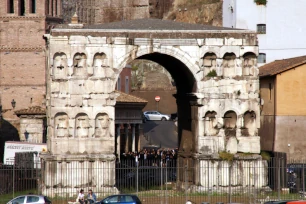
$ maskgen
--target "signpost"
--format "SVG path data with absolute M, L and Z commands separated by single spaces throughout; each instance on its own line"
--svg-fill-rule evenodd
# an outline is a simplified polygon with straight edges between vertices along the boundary
M 157 112 L 158 110 L 159 102 L 161 98 L 159 97 L 161 96 L 155 96 L 156 106 Z

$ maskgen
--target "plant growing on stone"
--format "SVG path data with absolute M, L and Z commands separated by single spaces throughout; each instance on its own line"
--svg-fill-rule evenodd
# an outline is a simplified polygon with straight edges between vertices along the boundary
M 228 153 L 230 152 L 222 151 L 224 152 L 219 152 L 219 155 L 220 159 L 228 161 L 233 161 L 234 159 L 234 154 Z
M 267 4 L 267 0 L 254 0 L 254 2 L 258 5 L 266 5 Z
M 212 70 L 205 76 L 208 77 L 216 77 L 217 75 L 216 70 L 212 69 L 214 70 Z

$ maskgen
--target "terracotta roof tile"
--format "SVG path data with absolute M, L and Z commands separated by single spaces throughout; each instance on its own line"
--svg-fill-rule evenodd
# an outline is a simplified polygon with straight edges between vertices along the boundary
M 259 75 L 260 77 L 267 76 L 272 76 L 288 70 L 306 63 L 306 56 L 299 56 L 301 57 L 289 58 L 290 59 L 277 60 L 273 62 L 267 64 L 259 68 Z
M 18 115 L 45 115 L 46 113 L 46 109 L 43 108 L 39 106 L 33 106 L 27 109 L 22 109 L 15 111 L 15 114 Z
M 116 101 L 120 103 L 146 103 L 149 101 L 146 101 L 146 100 L 139 97 L 124 93 L 120 91 L 116 90 L 115 92 L 120 94 L 117 99 Z

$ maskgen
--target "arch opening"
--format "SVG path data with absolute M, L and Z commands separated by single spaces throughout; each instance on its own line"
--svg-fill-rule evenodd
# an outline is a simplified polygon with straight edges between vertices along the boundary
M 148 60 L 154 62 L 158 64 L 167 70 L 171 76 L 176 87 L 176 93 L 172 95 L 175 97 L 177 110 L 177 144 L 178 149 L 187 152 L 191 152 L 194 147 L 195 136 L 193 134 L 192 128 L 193 124 L 192 117 L 192 107 L 191 102 L 194 98 L 192 95 L 192 93 L 197 91 L 196 80 L 193 74 L 187 66 L 180 60 L 172 56 L 165 54 L 155 52 L 155 53 L 146 54 L 139 57 L 134 60 Z M 170 106 L 175 106 L 175 104 L 170 104 Z

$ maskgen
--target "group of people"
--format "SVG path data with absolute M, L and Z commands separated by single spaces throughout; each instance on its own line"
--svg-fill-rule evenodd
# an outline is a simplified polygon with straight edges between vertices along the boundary
M 94 192 L 90 189 L 88 192 L 87 196 L 85 198 L 84 191 L 85 190 L 81 189 L 78 195 L 77 200 L 80 204 L 92 204 L 96 203 L 97 198 L 96 197 L 95 193 L 92 193 Z
M 137 152 L 131 152 L 123 153 L 120 157 L 121 162 L 128 161 L 134 161 L 140 165 L 149 166 L 157 166 L 161 165 L 168 166 L 169 164 L 174 165 L 176 162 L 177 157 L 178 149 L 171 149 L 167 148 L 153 149 L 155 148 L 149 149 L 143 148 L 141 151 Z

